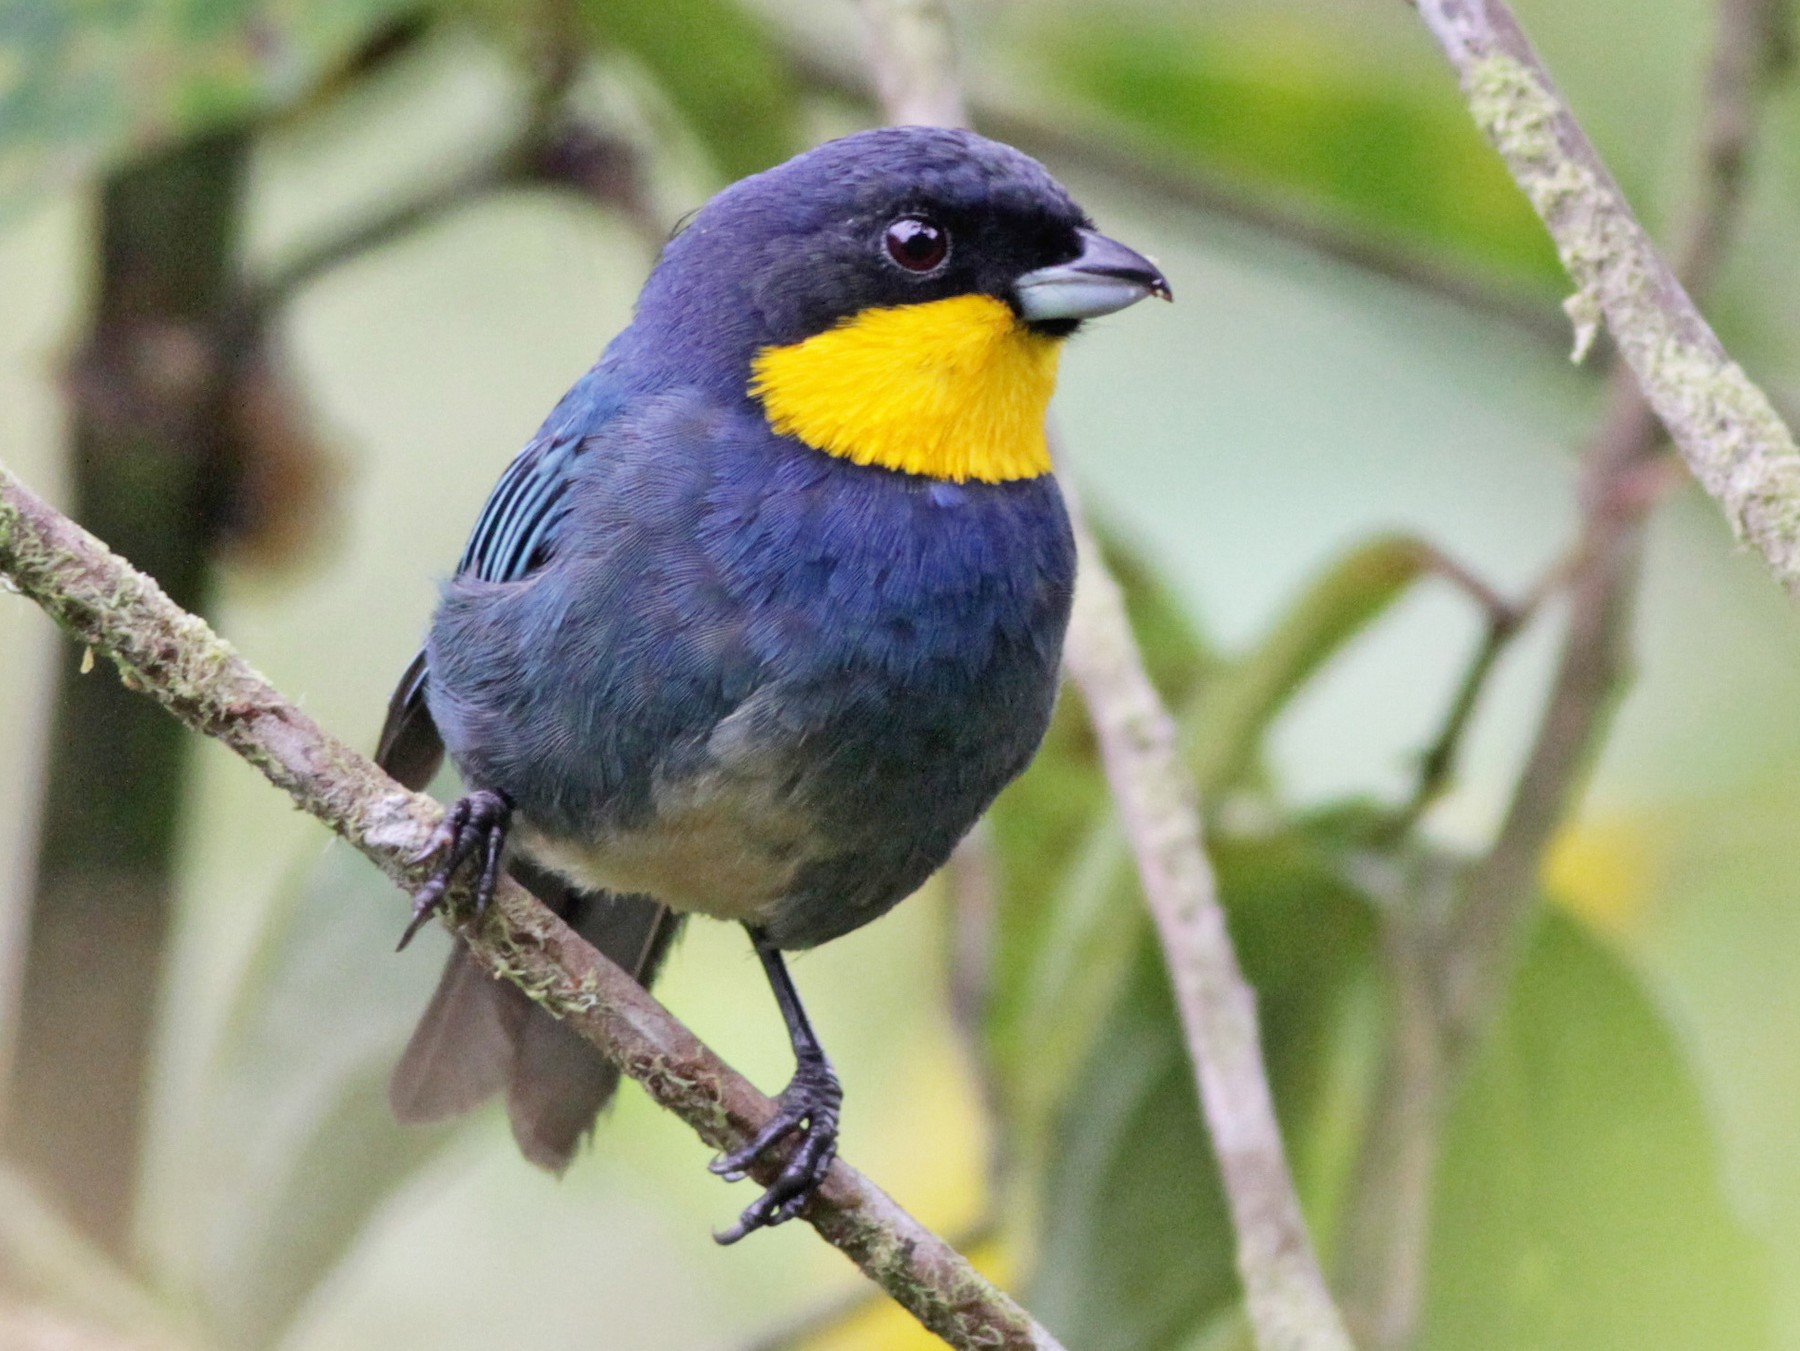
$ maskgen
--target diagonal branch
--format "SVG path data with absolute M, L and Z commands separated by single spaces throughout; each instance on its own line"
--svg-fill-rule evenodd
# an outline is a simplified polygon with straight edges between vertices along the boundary
M 114 661 L 125 684 L 155 699 L 188 727 L 225 743 L 403 886 L 417 886 L 427 869 L 418 856 L 442 814 L 438 803 L 402 789 L 365 757 L 326 731 L 264 680 L 200 619 L 176 607 L 155 584 L 0 468 L 0 580 L 39 604 L 74 637 Z M 772 1114 L 772 1102 L 709 1050 L 642 988 L 520 888 L 508 882 L 484 919 L 455 921 L 470 951 L 492 975 L 511 980 L 594 1045 L 716 1150 L 738 1147 Z M 1057 1343 L 1014 1302 L 862 1175 L 839 1159 L 804 1218 L 933 1332 L 955 1347 L 1057 1349 Z M 778 1159 L 752 1170 L 760 1183 L 772 1181 Z
M 1579 327 L 1583 305 L 1597 305 L 1629 366 L 1614 372 L 1604 422 L 1584 454 L 1583 525 L 1568 583 L 1571 601 L 1569 631 L 1538 736 L 1495 844 L 1476 869 L 1443 951 L 1443 1009 L 1453 1040 L 1468 1041 L 1492 1008 L 1522 916 L 1530 911 L 1540 861 L 1555 829 L 1571 810 L 1623 678 L 1644 521 L 1665 480 L 1656 459 L 1659 417 L 1695 474 L 1792 593 L 1800 593 L 1800 456 L 1787 429 L 1719 343 L 1683 287 L 1710 290 L 1740 212 L 1745 164 L 1767 80 L 1790 60 L 1787 0 L 1721 0 L 1694 191 L 1675 256 L 1681 280 L 1657 253 L 1501 0 L 1421 0 L 1420 11 L 1460 68 L 1474 113 L 1542 214 L 1580 291 L 1570 305 Z
M 1578 290 L 1566 306 L 1576 324 L 1579 356 L 1604 320 L 1652 409 L 1671 435 L 1695 477 L 1720 504 L 1736 533 L 1758 551 L 1789 593 L 1800 594 L 1800 449 L 1764 394 L 1731 359 L 1668 265 L 1663 261 L 1503 0 L 1416 0 L 1421 16 L 1459 73 L 1473 115 L 1543 219 Z
M 1348 1351 L 1351 1345 L 1319 1267 L 1288 1165 L 1262 1055 L 1255 994 L 1237 960 L 1202 839 L 1197 785 L 1181 753 L 1177 727 L 1147 674 L 1116 582 L 1100 563 L 1100 549 L 1078 517 L 1077 538 L 1082 565 L 1068 641 L 1068 668 L 1089 709 L 1167 964 L 1237 1240 L 1237 1263 L 1259 1351 Z
M 1080 557 L 1080 574 L 1065 652 L 1068 671 L 1086 701 L 1163 949 L 1231 1215 L 1248 1312 L 1260 1351 L 1350 1351 L 1350 1344 L 1318 1264 L 1289 1169 L 1262 1055 L 1255 996 L 1237 960 L 1203 841 L 1197 784 L 1184 758 L 1175 722 L 1149 678 L 1117 583 L 1108 571 L 1071 488 L 1064 484 Z M 864 0 L 872 62 L 888 119 L 959 125 L 967 120 L 954 72 L 954 41 L 944 0 Z
M 1563 580 L 1571 603 L 1561 654 L 1537 732 L 1496 840 L 1467 876 L 1459 904 L 1415 904 L 1395 910 L 1385 927 L 1396 989 L 1394 1030 L 1371 1122 L 1367 1126 L 1344 1243 L 1344 1266 L 1354 1322 L 1372 1349 L 1411 1345 L 1423 1296 L 1430 1197 L 1444 1106 L 1498 1004 L 1537 899 L 1541 863 L 1555 832 L 1576 807 L 1587 770 L 1602 744 L 1628 669 L 1630 622 L 1638 587 L 1644 522 L 1668 480 L 1656 420 L 1629 366 L 1612 371 L 1604 419 L 1583 453 L 1582 526 Z M 1770 78 L 1791 63 L 1788 0 L 1721 0 L 1692 198 L 1675 256 L 1677 273 L 1696 294 L 1711 289 L 1740 213 L 1745 166 Z M 1638 306 L 1673 296 L 1692 317 L 1665 317 L 1669 324 L 1699 323 L 1686 296 L 1672 280 L 1673 293 L 1646 285 L 1609 324 L 1627 322 Z M 1612 192 L 1611 209 L 1626 210 L 1584 139 L 1585 160 L 1569 177 Z M 1510 51 L 1536 63 L 1509 16 L 1494 6 L 1505 22 Z M 1629 216 L 1607 228 L 1637 237 L 1635 247 L 1650 248 Z M 1598 266 L 1570 261 L 1571 273 L 1585 286 Z M 1525 73 L 1554 98 L 1547 76 L 1534 64 Z M 1563 109 L 1559 142 L 1566 144 L 1573 121 Z M 1452 8 L 1420 0 L 1429 18 Z M 1573 246 L 1558 235 L 1567 262 Z M 1730 438 L 1730 427 L 1709 429 Z

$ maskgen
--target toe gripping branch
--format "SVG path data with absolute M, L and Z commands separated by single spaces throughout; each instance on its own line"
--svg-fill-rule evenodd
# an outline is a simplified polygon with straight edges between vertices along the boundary
M 758 929 L 749 932 L 786 1022 L 797 1063 L 795 1074 L 777 1100 L 776 1112 L 745 1146 L 712 1162 L 710 1170 L 730 1181 L 740 1181 L 790 1134 L 799 1135 L 772 1185 L 744 1211 L 735 1225 L 714 1237 L 721 1245 L 733 1244 L 758 1229 L 782 1224 L 798 1215 L 822 1184 L 836 1154 L 842 1088 L 812 1029 L 779 952 Z
M 511 799 L 494 790 L 478 789 L 457 800 L 413 862 L 422 862 L 436 855 L 441 857 L 438 868 L 414 894 L 413 914 L 395 950 L 403 950 L 428 920 L 444 907 L 447 891 L 458 870 L 471 859 L 479 858 L 481 867 L 474 895 L 475 917 L 483 916 L 496 891 L 513 810 Z

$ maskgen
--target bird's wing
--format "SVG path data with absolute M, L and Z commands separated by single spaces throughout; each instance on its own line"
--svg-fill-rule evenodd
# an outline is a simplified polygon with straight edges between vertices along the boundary
M 565 515 L 569 470 L 583 443 L 578 436 L 540 434 L 512 461 L 488 497 L 456 569 L 457 574 L 500 583 L 522 580 L 549 560 L 556 532 Z M 421 790 L 442 764 L 444 749 L 426 703 L 428 669 L 423 649 L 413 659 L 394 692 L 378 744 L 376 762 L 406 786 Z
M 567 513 L 566 499 L 572 466 L 586 439 L 579 437 L 553 435 L 536 437 L 508 466 L 485 503 L 457 567 L 457 573 L 492 582 L 519 581 L 544 564 L 552 553 L 557 529 Z
M 426 652 L 421 649 L 413 658 L 392 695 L 377 747 L 375 761 L 394 778 L 415 791 L 423 789 L 435 775 L 442 762 L 444 747 L 425 701 L 427 674 Z

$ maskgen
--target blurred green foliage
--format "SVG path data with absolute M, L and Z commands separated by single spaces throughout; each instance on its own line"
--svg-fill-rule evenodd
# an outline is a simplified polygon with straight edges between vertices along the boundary
M 1462 109 L 1368 61 L 1338 33 L 1306 16 L 1276 10 L 1248 21 L 1196 22 L 1083 12 L 1044 32 L 1048 70 L 1090 108 L 1234 180 L 1286 194 L 1368 230 L 1460 254 L 1463 258 L 1542 282 L 1561 283 L 1561 267 L 1534 213 Z
M 1194 1169 L 1184 1161 L 1211 1156 L 1196 1100 L 1193 1068 L 1181 1034 L 1159 948 L 1140 924 L 1127 979 L 1095 1031 L 1088 1059 L 1065 1087 L 1040 1185 L 1039 1259 L 1033 1274 L 1029 1304 L 1071 1346 L 1105 1351 L 1182 1346 L 1238 1301 L 1230 1223 L 1214 1169 Z M 1343 1040 L 1336 1035 L 1358 984 L 1373 976 L 1375 933 L 1370 908 L 1344 880 L 1330 830 L 1314 831 L 1303 824 L 1276 837 L 1217 840 L 1213 852 L 1240 962 L 1257 990 L 1270 1077 L 1290 1142 L 1318 1127 L 1317 1111 Z
M 5 0 L 0 5 L 0 211 L 74 181 L 151 147 L 266 117 L 317 95 L 362 52 L 434 16 L 466 15 L 503 31 L 515 50 L 528 51 L 555 32 L 556 0 L 498 7 L 462 0 L 120 0 L 97 4 L 66 4 L 50 0 Z M 760 18 L 731 0 L 581 0 L 580 13 L 587 41 L 638 62 L 725 175 L 734 178 L 767 167 L 795 151 L 796 89 Z
M 731 179 L 754 173 L 788 157 L 799 148 L 796 136 L 797 89 L 761 20 L 732 0 L 582 0 L 581 12 L 591 32 L 604 45 L 621 49 L 637 60 L 703 144 L 719 169 Z
M 1550 910 L 1538 926 L 1501 1018 L 1463 1086 L 1449 1121 L 1438 1176 L 1426 1313 L 1420 1345 L 1428 1351 L 1617 1351 L 1653 1346 L 1671 1351 L 1768 1346 L 1773 1329 L 1766 1258 L 1729 1202 L 1705 1098 L 1679 1039 L 1634 972 L 1614 952 L 1567 916 Z
M 1461 445 L 1484 416 L 1503 425 L 1508 454 L 1555 395 L 1580 404 L 1490 330 L 1476 334 L 1470 366 L 1437 380 L 1425 453 L 1383 462 L 1388 433 L 1344 392 L 1390 381 L 1408 398 L 1391 327 L 1451 328 L 1414 297 L 1258 256 L 1298 298 L 1286 312 L 1243 282 L 1250 247 L 1230 240 L 1211 256 L 1198 325 L 1269 345 L 1237 369 L 1217 346 L 1188 384 L 1244 387 L 1248 424 L 1231 431 L 1213 479 L 1130 479 L 1132 443 L 1180 392 L 1146 349 L 1140 384 L 1115 376 L 1101 426 L 1119 441 L 1105 486 L 1124 497 L 1107 548 L 1209 809 L 1222 892 L 1243 963 L 1258 986 L 1267 1054 L 1304 1201 L 1328 1259 L 1341 1224 L 1389 1016 L 1371 875 L 1392 875 L 1422 842 L 1391 837 L 1392 808 L 1370 795 L 1302 803 L 1280 770 L 1277 733 L 1368 642 L 1406 619 L 1434 568 L 1430 549 L 1384 524 L 1410 512 L 1402 493 L 1440 457 L 1466 478 L 1471 537 L 1499 494 Z M 1654 816 L 1598 869 L 1622 905 L 1667 905 L 1627 944 L 1617 914 L 1550 912 L 1537 927 L 1496 1029 L 1450 1109 L 1434 1212 L 1422 1351 L 1798 1346 L 1800 1315 L 1778 1277 L 1800 1270 L 1800 1228 L 1784 1216 L 1749 1234 L 1744 1193 L 1800 1196 L 1786 1146 L 1799 1076 L 1781 1059 L 1790 1028 L 1792 921 L 1790 801 L 1744 790 L 1671 828 Z M 1000 884 L 980 1047 L 997 1106 L 995 1214 L 1016 1285 L 1072 1346 L 1127 1351 L 1196 1346 L 1235 1320 L 1230 1233 L 1158 953 L 1077 696 L 1069 694 L 1037 762 L 992 814 Z M 308 1321 L 380 1246 L 380 1221 L 450 1137 L 398 1133 L 387 1120 L 381 1081 L 435 972 L 387 959 L 396 916 L 380 878 L 306 836 L 304 878 L 282 886 L 239 963 L 216 962 L 231 993 L 216 1041 L 183 1049 L 199 1066 L 140 1241 L 141 1289 L 108 1268 L 70 1297 L 124 1323 L 150 1300 L 220 1347 L 308 1346 Z M 634 134 L 669 112 L 722 175 L 762 169 L 844 111 L 808 101 L 782 53 L 828 12 L 705 0 L 580 0 L 566 13 L 468 0 L 56 4 L 0 0 L 0 212 L 172 138 L 331 106 L 353 53 L 409 15 L 489 44 L 514 85 L 560 15 L 598 68 L 630 67 L 620 100 L 644 96 Z M 1059 6 L 1009 54 L 1068 116 L 1214 172 L 1285 207 L 1549 291 L 1561 278 L 1543 234 L 1434 67 L 1425 75 L 1399 42 L 1346 45 L 1342 19 L 1308 3 L 1223 7 L 1204 16 L 1144 3 Z M 401 518 L 383 552 L 353 557 L 321 605 L 295 649 L 332 623 L 387 631 L 418 616 L 347 617 L 330 603 L 390 588 L 399 549 L 409 570 L 448 538 L 417 543 L 446 506 L 418 470 L 449 463 L 483 487 L 500 451 L 443 449 L 464 414 L 443 375 L 399 415 L 339 373 L 340 412 L 384 459 L 416 436 L 414 475 L 364 515 Z M 1202 499 L 1211 487 L 1233 496 L 1241 551 L 1296 513 L 1284 545 L 1314 578 L 1221 643 L 1228 625 L 1133 527 L 1173 520 L 1162 542 L 1230 524 Z M 1602 128 L 1633 127 L 1647 98 L 1665 121 L 1682 96 L 1658 71 L 1698 67 L 1679 24 L 1608 56 L 1607 88 L 1583 90 Z M 1792 237 L 1792 186 L 1778 175 L 1746 235 L 1766 331 L 1788 327 L 1768 240 Z M 1744 678 L 1712 597 L 1698 586 L 1680 643 L 1712 683 Z M 1301 509 L 1371 479 L 1386 496 L 1361 545 L 1306 523 Z M 423 263 L 369 303 L 455 314 L 467 297 Z M 1342 322 L 1336 368 L 1288 368 L 1296 310 Z M 1265 503 L 1244 485 L 1273 450 L 1251 434 L 1271 425 L 1308 442 Z M 1560 33 L 1643 26 L 1624 2 L 1552 16 Z M 1739 972 L 1759 960 L 1769 1026 L 1728 1000 Z M 560 235 L 544 235 L 557 302 L 580 283 Z M 442 355 L 415 334 L 379 391 Z M 1665 139 L 1627 146 L 1627 179 L 1674 155 Z M 514 254 L 518 219 L 506 217 L 482 246 L 484 265 Z M 734 1293 L 747 1306 L 796 1250 L 781 1249 Z M 502 362 L 485 314 L 470 344 L 486 369 Z M 1745 756 L 1777 740 L 1764 719 L 1729 749 Z M 657 1241 L 652 1219 L 626 1213 L 631 1245 Z M 675 1274 L 730 1283 L 707 1254 Z M 1696 710 L 1664 710 L 1660 724 L 1714 729 Z M 1750 682 L 1715 699 L 1768 709 Z M 1280 419 L 1290 402 L 1318 419 L 1298 433 Z M 1791 617 L 1760 611 L 1744 625 L 1765 633 Z M 1435 843 L 1429 856 L 1454 874 L 1464 859 Z M 1785 670 L 1792 648 L 1768 645 L 1758 658 Z M 1632 871 L 1651 857 L 1669 860 L 1666 880 Z M 621 247 L 596 272 L 639 266 Z M 402 1292 L 384 1291 L 372 1306 L 409 1310 Z M 1490 550 L 1520 571 L 1541 559 Z M 664 1179 L 634 1156 L 620 1171 Z
M 137 151 L 256 117 L 300 99 L 383 25 L 416 8 L 417 0 L 113 0 L 102 3 L 49 3 L 42 0 L 8 0 L 0 6 L 0 210 L 54 185 L 65 185 Z

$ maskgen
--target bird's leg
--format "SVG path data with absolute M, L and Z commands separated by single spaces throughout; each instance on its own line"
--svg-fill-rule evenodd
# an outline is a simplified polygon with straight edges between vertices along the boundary
M 743 1212 L 737 1224 L 715 1237 L 720 1244 L 731 1244 L 759 1228 L 781 1224 L 797 1215 L 821 1184 L 836 1154 L 842 1088 L 812 1029 L 780 953 L 763 932 L 751 926 L 748 931 L 784 1017 L 797 1063 L 795 1074 L 777 1100 L 777 1112 L 744 1147 L 713 1162 L 712 1171 L 732 1181 L 741 1180 L 752 1165 L 789 1134 L 798 1131 L 799 1137 L 775 1182 Z
M 414 862 L 441 855 L 440 866 L 414 894 L 413 915 L 396 949 L 405 949 L 420 928 L 443 906 L 449 883 L 465 862 L 479 856 L 482 866 L 473 898 L 477 919 L 486 911 L 496 888 L 514 805 L 504 793 L 480 788 L 457 799 Z

